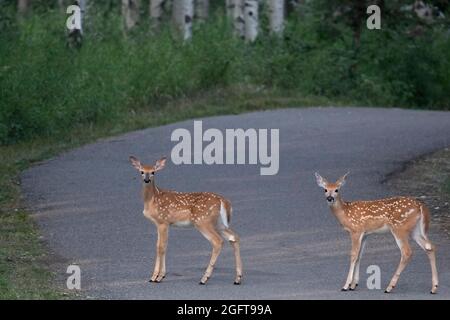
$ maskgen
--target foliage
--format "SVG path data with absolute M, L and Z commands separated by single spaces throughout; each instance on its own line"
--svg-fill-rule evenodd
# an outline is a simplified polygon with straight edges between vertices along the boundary
M 195 27 L 193 40 L 186 43 L 179 41 L 167 24 L 159 34 L 151 34 L 148 21 L 142 20 L 138 28 L 125 37 L 122 28 L 119 8 L 111 9 L 108 0 L 89 8 L 83 45 L 79 50 L 68 47 L 64 27 L 66 17 L 55 7 L 36 4 L 31 15 L 21 22 L 14 20 L 14 10 L 7 2 L 1 2 L 0 33 L 0 143 L 9 144 L 29 140 L 37 136 L 46 137 L 64 135 L 80 124 L 120 123 L 131 110 L 159 110 L 162 101 L 192 96 L 217 88 L 248 86 L 295 91 L 304 96 L 322 96 L 328 99 L 351 101 L 355 104 L 448 110 L 450 105 L 450 37 L 447 21 L 428 25 L 407 16 L 402 19 L 392 17 L 395 8 L 389 10 L 381 30 L 370 31 L 362 28 L 355 47 L 353 22 L 345 18 L 333 18 L 329 11 L 339 6 L 320 7 L 324 1 L 316 0 L 314 6 L 301 7 L 302 11 L 291 13 L 282 39 L 264 32 L 254 44 L 246 44 L 232 36 L 231 25 L 220 8 L 216 8 L 209 22 Z M 420 35 L 411 35 L 410 30 L 418 25 L 422 28 Z M 352 1 L 338 0 L 339 4 Z

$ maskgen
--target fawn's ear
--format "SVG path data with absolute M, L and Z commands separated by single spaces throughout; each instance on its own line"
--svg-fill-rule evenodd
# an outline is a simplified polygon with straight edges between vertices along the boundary
M 141 164 L 139 160 L 135 157 L 134 156 L 130 156 L 129 159 L 134 168 L 138 169 L 136 170 L 141 170 Z
M 341 187 L 345 184 L 346 180 L 346 178 L 350 172 L 348 172 L 340 178 L 339 177 L 338 181 L 335 183 L 339 185 L 339 187 Z
M 319 187 L 326 188 L 326 184 L 329 183 L 321 176 L 316 171 L 315 173 L 316 181 Z
M 154 167 L 155 172 L 160 170 L 164 168 L 165 166 L 165 164 L 167 159 L 168 158 L 164 157 L 162 158 L 156 162 L 156 163 Z

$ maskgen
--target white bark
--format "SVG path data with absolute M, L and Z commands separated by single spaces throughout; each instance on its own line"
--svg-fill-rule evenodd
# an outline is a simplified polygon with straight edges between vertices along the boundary
M 189 40 L 192 36 L 192 24 L 194 12 L 194 0 L 175 0 L 173 3 L 173 20 L 176 27 L 182 36 L 183 40 Z
M 232 11 L 232 14 L 234 30 L 235 35 L 241 38 L 245 38 L 245 28 L 244 11 L 244 7 L 246 0 L 229 0 L 230 2 L 230 7 Z
M 86 13 L 86 1 L 88 0 L 78 0 L 77 2 L 80 8 L 81 18 L 81 23 L 80 34 L 83 35 L 83 29 L 84 21 Z
M 195 6 L 194 4 L 195 12 L 195 17 L 201 21 L 203 21 L 207 20 L 209 13 L 209 0 L 195 0 Z
M 225 0 L 225 3 L 226 15 L 230 18 L 234 17 L 233 16 L 233 10 L 234 4 L 234 0 Z
M 22 15 L 26 14 L 29 8 L 30 1 L 28 0 L 18 0 L 17 5 L 17 9 L 19 14 Z
M 153 27 L 158 28 L 162 20 L 164 10 L 163 5 L 164 7 L 165 0 L 150 0 L 149 7 L 150 16 L 152 23 Z
M 122 14 L 124 21 L 125 30 L 127 31 L 131 29 L 138 23 L 139 19 L 140 11 L 139 13 L 140 4 L 140 0 L 122 0 Z
M 259 6 L 259 0 L 245 0 L 244 6 L 245 36 L 246 41 L 253 42 L 257 38 L 259 26 L 258 16 Z
M 283 32 L 284 26 L 285 4 L 285 0 L 268 0 L 269 2 L 269 13 L 270 31 L 275 34 L 279 34 Z
M 68 40 L 70 45 L 76 47 L 80 47 L 82 44 L 82 39 L 84 31 L 83 29 L 85 20 L 87 4 L 87 0 L 76 0 L 71 3 L 80 7 L 80 22 L 79 26 L 76 26 L 75 29 L 70 30 L 68 34 Z

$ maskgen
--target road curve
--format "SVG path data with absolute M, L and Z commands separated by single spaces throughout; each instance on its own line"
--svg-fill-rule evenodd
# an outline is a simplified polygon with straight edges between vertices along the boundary
M 231 199 L 234 208 L 233 227 L 241 237 L 245 272 L 242 286 L 233 286 L 234 262 L 231 246 L 225 245 L 215 271 L 207 286 L 199 286 L 198 282 L 209 260 L 210 244 L 195 230 L 171 229 L 167 257 L 168 275 L 161 284 L 147 283 L 155 255 L 156 229 L 142 214 L 139 177 L 128 161 L 128 155 L 133 154 L 152 162 L 162 155 L 169 155 L 174 143 L 170 141 L 171 132 L 177 128 L 193 129 L 193 120 L 134 132 L 100 141 L 63 154 L 33 167 L 22 174 L 21 180 L 25 201 L 32 212 L 51 251 L 61 258 L 55 265 L 61 286 L 65 286 L 65 272 L 68 264 L 77 264 L 82 268 L 82 291 L 91 297 L 111 299 L 327 299 L 450 299 L 450 241 L 433 225 L 430 236 L 438 248 L 438 269 L 440 273 L 439 295 L 430 295 L 431 275 L 427 258 L 414 242 L 414 257 L 404 272 L 394 293 L 387 295 L 381 290 L 370 290 L 365 287 L 367 266 L 375 264 L 381 268 L 382 290 L 387 285 L 399 261 L 400 255 L 392 235 L 373 235 L 369 237 L 361 265 L 362 281 L 356 292 L 340 292 L 348 267 L 349 238 L 328 210 L 321 190 L 316 186 L 313 174 L 317 169 L 324 177 L 336 178 L 350 169 L 351 173 L 342 192 L 345 200 L 370 199 L 394 194 L 396 190 L 389 190 L 381 182 L 387 174 L 400 168 L 403 163 L 415 157 L 450 145 L 450 112 L 436 112 L 373 108 L 298 108 L 201 119 L 205 128 L 280 128 L 280 169 L 276 176 L 260 176 L 258 165 L 175 165 L 170 162 L 156 178 L 160 186 L 181 191 L 215 191 Z

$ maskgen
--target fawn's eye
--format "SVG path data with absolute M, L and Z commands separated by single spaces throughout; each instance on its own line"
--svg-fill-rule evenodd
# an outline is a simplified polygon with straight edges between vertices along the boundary
M 154 175 L 154 173 L 156 172 L 152 171 L 151 174 Z
M 326 189 L 324 189 L 325 194 L 327 192 L 329 191 Z
M 144 171 L 141 171 L 141 174 L 144 174 Z
M 338 193 L 338 189 L 336 189 L 335 192 Z

